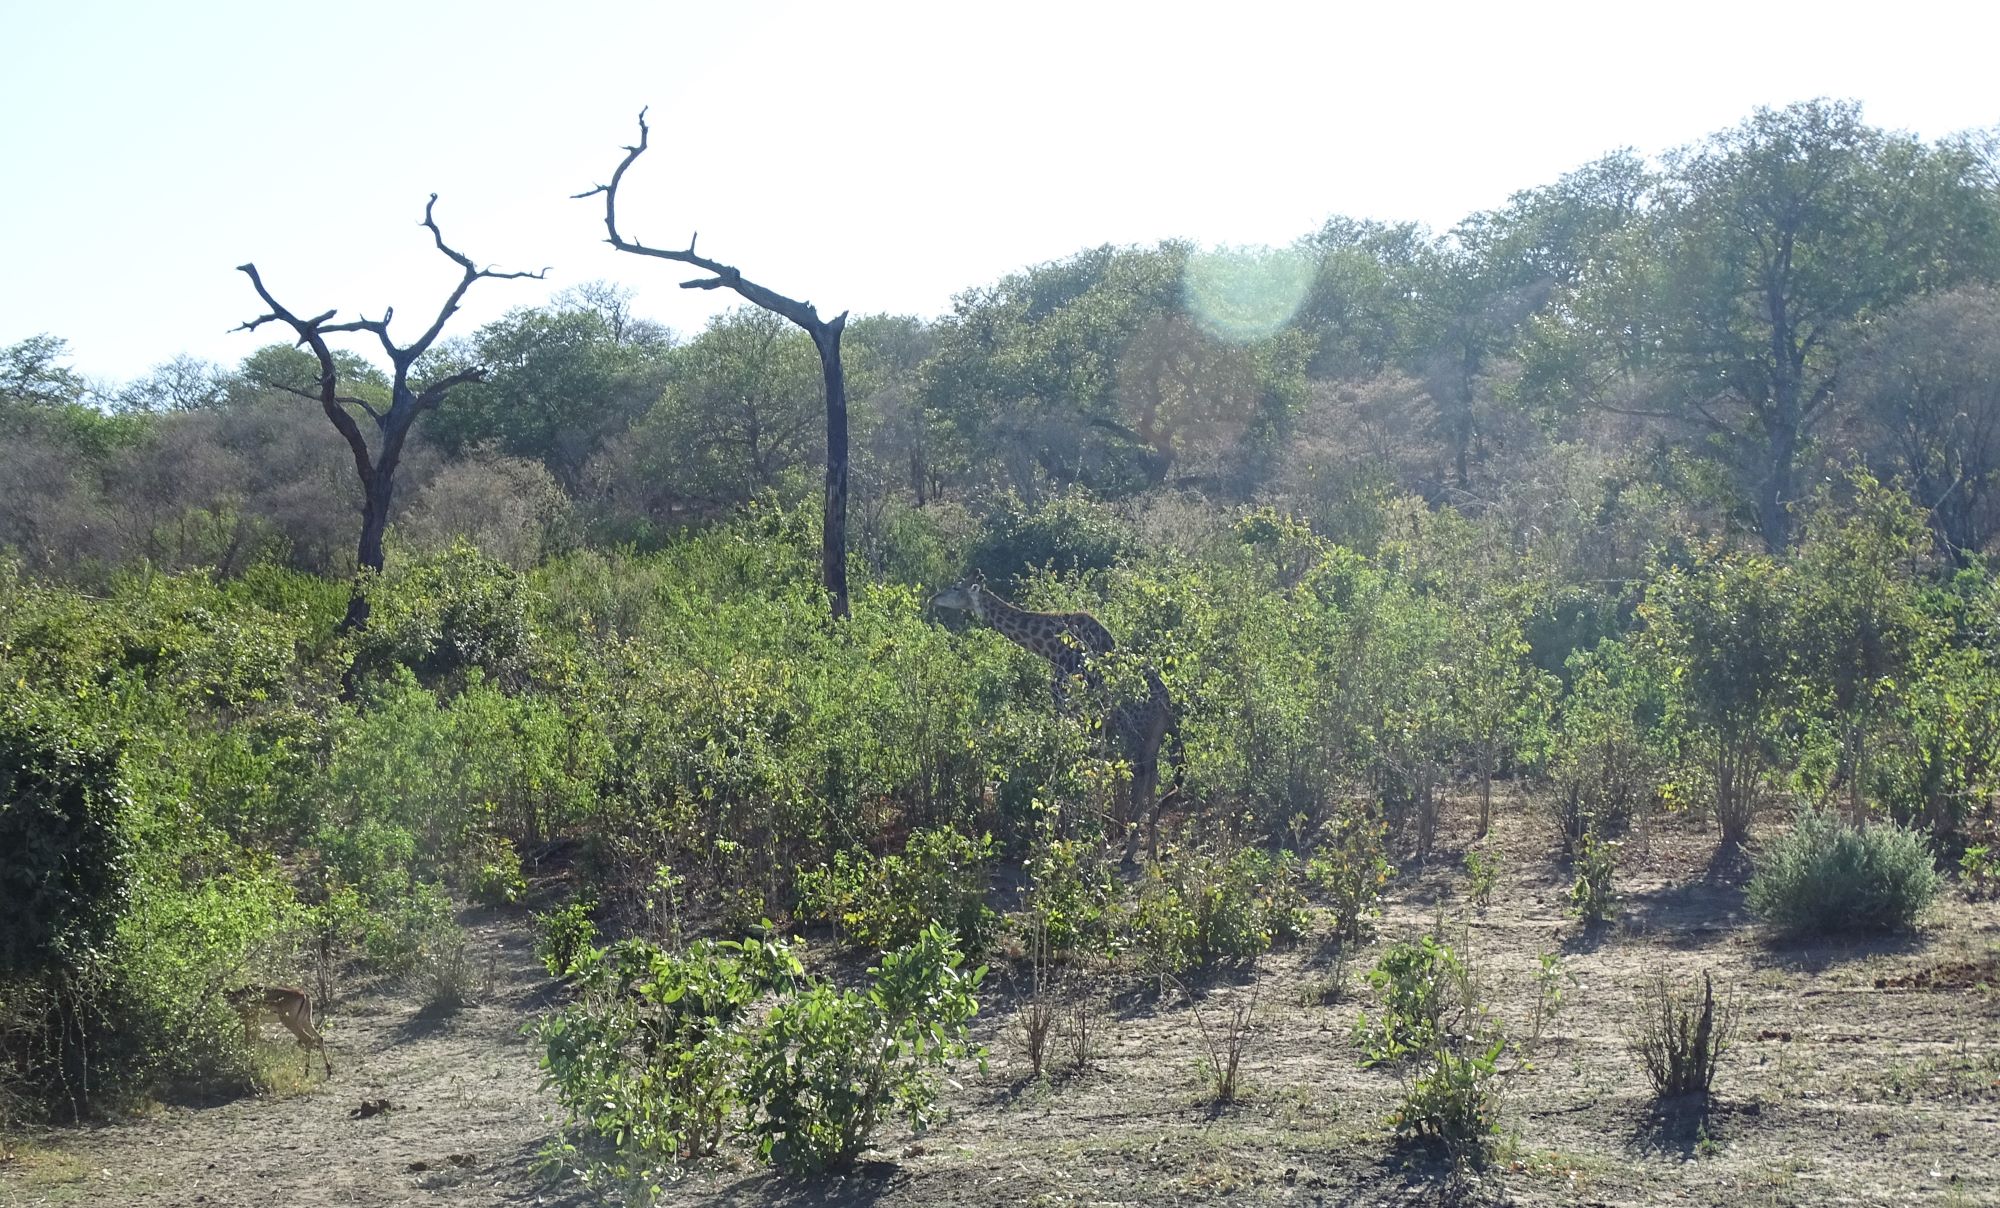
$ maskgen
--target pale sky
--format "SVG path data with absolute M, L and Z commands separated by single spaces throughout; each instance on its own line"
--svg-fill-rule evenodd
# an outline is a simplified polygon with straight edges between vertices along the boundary
M 679 247 L 698 228 L 702 251 L 821 309 L 941 315 L 957 292 L 1100 243 L 1286 244 L 1336 214 L 1450 224 L 1622 145 L 1653 155 L 1739 121 L 1754 108 L 1824 95 L 1862 100 L 1870 122 L 1931 137 L 2000 123 L 1992 54 L 2000 39 L 2000 5 L 1977 3 L 1366 4 L 836 3 L 351 2 L 342 4 L 0 0 L 0 346 L 44 331 L 70 340 L 73 366 L 96 379 L 126 380 L 183 351 L 231 364 L 274 336 L 225 333 L 261 309 L 236 265 L 253 260 L 278 298 L 298 313 L 378 314 L 390 303 L 405 341 L 426 325 L 457 274 L 417 224 L 431 191 L 448 241 L 484 265 L 551 269 L 548 282 L 479 282 L 451 334 L 594 278 L 634 287 L 638 312 L 690 333 L 733 295 L 678 290 L 679 266 L 615 253 L 601 243 L 601 202 L 567 199 L 610 175 L 642 105 L 651 105 L 655 146 L 626 179 L 620 222 L 627 236 Z

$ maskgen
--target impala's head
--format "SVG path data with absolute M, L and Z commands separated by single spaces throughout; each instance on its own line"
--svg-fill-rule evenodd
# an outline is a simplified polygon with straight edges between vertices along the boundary
M 932 608 L 945 608 L 970 612 L 976 616 L 982 616 L 984 612 L 982 597 L 986 594 L 985 580 L 982 572 L 975 570 L 955 584 L 941 591 L 932 597 L 930 604 Z
M 264 991 L 258 986 L 243 986 L 226 991 L 223 996 L 225 1001 L 232 1007 L 240 1010 L 262 1000 Z

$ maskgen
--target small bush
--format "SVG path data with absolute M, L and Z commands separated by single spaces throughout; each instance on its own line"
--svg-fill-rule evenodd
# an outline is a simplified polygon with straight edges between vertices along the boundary
M 1328 899 L 1332 910 L 1335 936 L 1344 941 L 1358 941 L 1366 938 L 1369 918 L 1376 912 L 1381 894 L 1394 870 L 1387 857 L 1386 824 L 1359 813 L 1350 813 L 1329 824 L 1325 843 L 1307 864 L 1307 880 Z
M 697 941 L 683 954 L 668 954 L 646 940 L 626 940 L 582 962 L 576 1001 L 538 1024 L 549 1079 L 567 1113 L 564 1135 L 549 1155 L 594 1186 L 650 1203 L 678 1165 L 713 1152 L 732 1133 L 749 1139 L 760 1156 L 791 1172 L 806 1173 L 851 1166 L 880 1121 L 895 1112 L 919 1130 L 934 1116 L 937 1072 L 970 1052 L 965 1039 L 983 969 L 964 972 L 951 933 L 933 925 L 906 948 L 884 955 L 865 989 L 841 989 L 807 975 L 793 947 L 772 940 Z
M 645 940 L 624 940 L 581 964 L 574 1003 L 537 1024 L 548 1080 L 568 1114 L 569 1131 L 610 1143 L 580 1148 L 568 1140 L 557 1144 L 554 1154 L 593 1187 L 657 1188 L 673 1166 L 713 1153 L 727 1134 L 729 1119 L 741 1106 L 740 1084 L 749 1052 L 751 1006 L 766 993 L 789 985 L 804 972 L 795 955 L 783 945 L 759 941 L 698 941 L 682 954 L 670 954 Z
M 471 877 L 470 892 L 474 900 L 490 905 L 504 905 L 516 903 L 526 893 L 527 887 L 519 856 L 511 840 L 497 836 L 489 838 L 483 858 Z
M 1262 977 L 1254 971 L 1248 996 L 1239 995 L 1231 1002 L 1227 1016 L 1218 1014 L 1212 1024 L 1194 994 L 1184 986 L 1179 987 L 1187 999 L 1203 1044 L 1210 1103 L 1225 1106 L 1235 1101 L 1240 1090 L 1241 1062 L 1255 1025 L 1255 1015 Z
M 417 971 L 423 999 L 423 1010 L 430 1012 L 450 1012 L 476 1002 L 475 984 L 478 974 L 475 960 L 471 955 L 466 932 L 455 923 L 446 922 L 431 929 L 420 941 L 417 956 Z
M 1390 1116 L 1399 1137 L 1440 1141 L 1456 1152 L 1479 1143 L 1497 1130 L 1497 1098 L 1492 1083 L 1507 1041 L 1481 999 L 1469 964 L 1435 936 L 1391 946 L 1368 976 L 1383 1002 L 1378 1019 L 1372 1026 L 1364 1015 L 1357 1019 L 1354 1034 L 1364 1053 L 1364 1065 L 1394 1064 L 1402 1069 L 1408 1081 L 1404 1100 Z
M 967 552 L 970 565 L 998 583 L 1044 566 L 1059 572 L 1089 572 L 1107 569 L 1132 552 L 1135 543 L 1127 525 L 1109 508 L 1080 493 L 1053 496 L 1031 512 L 1012 497 L 987 521 Z
M 1364 1054 L 1364 1065 L 1395 1064 L 1433 1045 L 1440 1029 L 1463 1002 L 1469 971 L 1452 949 L 1431 935 L 1417 941 L 1392 944 L 1366 978 L 1383 1002 L 1377 1019 L 1371 1025 L 1364 1014 L 1356 1020 L 1355 1036 Z
M 1490 1085 L 1506 1042 L 1496 1036 L 1484 1047 L 1460 1054 L 1448 1046 L 1438 1046 L 1427 1068 L 1414 1079 L 1404 1101 L 1392 1115 L 1391 1122 L 1400 1136 L 1441 1141 L 1456 1147 L 1494 1134 L 1498 1127 L 1498 1103 Z
M 1537 994 L 1530 1035 L 1527 1046 L 1531 1051 L 1537 1048 L 1546 1028 L 1553 1023 L 1565 1008 L 1568 990 L 1576 983 L 1575 975 L 1564 967 L 1562 953 L 1551 951 L 1540 954 L 1535 979 Z
M 1117 883 L 1095 844 L 1082 840 L 1051 839 L 1042 844 L 1028 863 L 1031 879 L 1023 930 L 1041 935 L 1051 955 L 1080 954 L 1110 955 L 1116 947 L 1121 924 Z
M 1926 840 L 1920 833 L 1889 822 L 1856 827 L 1828 813 L 1812 810 L 1801 815 L 1790 833 L 1765 846 L 1747 893 L 1750 906 L 1763 919 L 1796 934 L 1907 930 L 1942 887 Z
M 953 929 L 966 948 L 980 949 L 990 937 L 996 917 L 986 903 L 986 866 L 994 850 L 990 834 L 976 840 L 947 827 L 913 831 L 902 854 L 874 857 L 865 852 L 837 852 L 832 863 L 799 877 L 802 912 L 825 919 L 857 941 L 885 950 L 913 942 L 934 919 Z
M 883 1117 L 893 1111 L 919 1131 L 934 1117 L 937 1089 L 934 1074 L 969 1053 L 966 1025 L 978 1008 L 973 994 L 986 970 L 962 971 L 954 935 L 932 924 L 910 946 L 884 955 L 866 990 L 840 990 L 821 982 L 786 998 L 771 1010 L 755 1037 L 743 1089 L 754 1106 L 747 1128 L 760 1155 L 794 1174 L 851 1167 Z
M 535 952 L 551 976 L 559 978 L 570 975 L 591 950 L 597 935 L 597 930 L 591 916 L 596 904 L 588 899 L 578 899 L 555 911 L 535 915 L 536 933 Z
M 1733 1001 L 1717 1007 L 1710 975 L 1704 970 L 1701 987 L 1676 988 L 1663 973 L 1653 976 L 1644 995 L 1645 1013 L 1630 1040 L 1645 1069 L 1657 1097 L 1667 1098 L 1690 1094 L 1708 1095 L 1719 1063 L 1732 1043 L 1737 1014 Z
M 1469 851 L 1464 854 L 1463 864 L 1467 877 L 1467 893 L 1473 904 L 1482 911 L 1490 905 L 1492 892 L 1497 882 L 1499 867 L 1497 858 L 1474 851 Z
M 2000 896 L 2000 854 L 1990 842 L 1968 846 L 1962 854 L 1959 865 L 1962 888 L 1969 899 L 1978 900 L 1984 897 Z
M 1270 949 L 1276 941 L 1297 939 L 1304 934 L 1308 912 L 1299 889 L 1297 861 L 1286 852 L 1276 857 L 1248 847 L 1226 857 L 1206 851 L 1175 851 L 1146 869 L 1131 919 L 1132 944 L 1150 970 L 1164 974 L 1226 961 L 1247 961 Z
M 1568 895 L 1571 913 L 1589 924 L 1611 921 L 1617 915 L 1617 899 L 1612 884 L 1617 865 L 1618 843 L 1601 840 L 1595 833 L 1587 832 L 1576 843 L 1573 869 L 1576 875 Z

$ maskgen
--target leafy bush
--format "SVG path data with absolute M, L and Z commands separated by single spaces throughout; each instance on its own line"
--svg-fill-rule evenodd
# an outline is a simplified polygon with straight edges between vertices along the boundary
M 1467 893 L 1473 904 L 1483 910 L 1490 904 L 1492 892 L 1498 879 L 1499 865 L 1498 858 L 1475 851 L 1467 851 L 1462 859 L 1467 878 Z
M 591 950 L 598 932 L 591 916 L 596 904 L 588 899 L 578 899 L 554 911 L 534 915 L 536 930 L 535 953 L 552 977 L 565 977 L 576 971 Z
M 448 1013 L 474 1003 L 476 969 L 466 932 L 453 921 L 446 919 L 434 924 L 419 937 L 416 954 L 416 965 L 423 1010 L 432 1013 Z
M 2000 894 L 2000 852 L 1996 852 L 1991 842 L 1968 845 L 1961 854 L 1959 866 L 1962 887 L 1967 897 L 1975 900 Z
M 1802 813 L 1789 833 L 1768 843 L 1757 856 L 1756 871 L 1748 890 L 1748 903 L 1759 916 L 1792 933 L 1907 930 L 1940 890 L 1942 881 L 1934 867 L 1928 843 L 1920 833 L 1889 822 L 1855 827 L 1823 810 Z
M 1081 494 L 1056 495 L 1030 511 L 1017 498 L 1009 497 L 972 542 L 967 556 L 972 567 L 1000 584 L 1028 571 L 1045 568 L 1067 573 L 1107 570 L 1132 551 L 1134 542 L 1128 527 L 1111 510 Z
M 1333 915 L 1334 933 L 1343 941 L 1355 942 L 1366 938 L 1369 918 L 1375 913 L 1382 892 L 1394 870 L 1386 851 L 1386 824 L 1359 812 L 1347 813 L 1329 825 L 1322 848 L 1307 863 L 1307 880 L 1328 899 Z
M 567 1139 L 556 1150 L 592 1186 L 645 1186 L 656 1192 L 672 1166 L 714 1152 L 726 1135 L 729 1118 L 741 1107 L 740 1087 L 751 1042 L 748 1014 L 755 1001 L 803 974 L 796 956 L 786 946 L 762 941 L 698 941 L 682 954 L 671 954 L 644 940 L 625 940 L 582 963 L 574 1003 L 538 1022 L 537 1034 L 545 1049 L 543 1067 L 565 1110 L 569 1130 L 586 1134 L 586 1149 Z
M 1407 1094 L 1390 1119 L 1400 1136 L 1416 1139 L 1437 1139 L 1454 1148 L 1479 1141 L 1497 1129 L 1497 1102 L 1492 1083 L 1507 1042 L 1479 996 L 1470 966 L 1438 937 L 1426 935 L 1418 941 L 1393 944 L 1367 977 L 1382 1001 L 1378 1017 L 1371 1025 L 1364 1014 L 1357 1019 L 1354 1032 L 1364 1054 L 1363 1064 L 1403 1066 L 1408 1082 Z
M 567 1114 L 565 1136 L 553 1153 L 593 1186 L 658 1191 L 676 1165 L 714 1151 L 733 1128 L 749 1138 L 759 1155 L 792 1172 L 810 1172 L 851 1166 L 884 1116 L 895 1111 L 919 1129 L 935 1116 L 936 1073 L 971 1052 L 965 1040 L 984 967 L 966 973 L 951 933 L 934 924 L 905 948 L 884 955 L 865 990 L 842 990 L 807 976 L 794 949 L 778 941 L 699 941 L 677 956 L 643 940 L 626 940 L 582 962 L 576 1001 L 538 1024 L 548 1078 Z M 776 999 L 760 1018 L 752 1007 L 774 994 Z
M 1438 1033 L 1461 1000 L 1469 971 L 1457 955 L 1435 937 L 1427 935 L 1416 942 L 1401 941 L 1389 947 L 1366 977 L 1381 1002 L 1378 1018 L 1371 1024 L 1364 1013 L 1356 1019 L 1355 1036 L 1364 1054 L 1364 1065 L 1394 1064 L 1433 1045 Z
M 490 837 L 485 847 L 485 856 L 470 876 L 469 891 L 474 900 L 491 905 L 503 905 L 515 903 L 526 892 L 527 887 L 519 856 L 512 841 L 504 837 Z
M 1224 961 L 1246 961 L 1270 949 L 1276 941 L 1298 938 L 1305 931 L 1306 911 L 1296 861 L 1287 853 L 1278 858 L 1256 849 L 1244 848 L 1225 858 L 1203 850 L 1179 850 L 1146 867 L 1130 921 L 1133 947 L 1152 971 L 1165 974 Z
M 1428 1067 L 1413 1080 L 1405 1098 L 1390 1118 L 1392 1124 L 1401 1136 L 1436 1139 L 1451 1145 L 1461 1145 L 1490 1135 L 1498 1131 L 1498 1103 L 1490 1085 L 1507 1042 L 1496 1036 L 1482 1048 L 1462 1053 L 1448 1046 L 1437 1046 Z
M 846 1168 L 858 1157 L 884 1113 L 894 1111 L 920 1130 L 935 1116 L 936 1088 L 934 1073 L 968 1054 L 967 1023 L 978 1008 L 973 995 L 986 969 L 963 972 L 952 934 L 933 924 L 908 947 L 884 955 L 866 991 L 841 991 L 820 982 L 779 1002 L 769 1013 L 754 1040 L 744 1091 L 755 1107 L 747 1126 L 760 1154 L 787 1171 L 806 1172 Z
M 86 737 L 35 716 L 18 700 L 0 710 L 0 916 L 7 920 L 0 932 L 0 976 L 78 967 L 108 939 L 126 902 L 132 857 L 118 816 L 128 797 L 113 753 Z
M 990 834 L 974 840 L 949 827 L 914 831 L 901 854 L 875 858 L 864 852 L 837 853 L 832 864 L 800 876 L 800 896 L 806 913 L 828 920 L 860 942 L 881 948 L 893 948 L 914 941 L 934 920 L 951 928 L 967 948 L 983 947 L 997 918 L 985 902 L 987 879 L 985 868 L 993 852 Z
M 1553 790 L 1549 806 L 1565 856 L 1572 857 L 1587 833 L 1616 834 L 1655 793 L 1667 769 L 1665 745 L 1658 731 L 1667 710 L 1666 689 L 1651 664 L 1636 657 L 1625 643 L 1607 638 L 1591 650 L 1574 653 L 1566 663 L 1572 686 L 1558 709 L 1551 735 L 1548 771 Z
M 1591 924 L 1609 921 L 1617 916 L 1617 898 L 1612 885 L 1617 866 L 1619 844 L 1602 840 L 1594 832 L 1586 831 L 1576 845 L 1573 869 L 1575 876 L 1568 894 L 1571 913 Z
M 520 576 L 509 567 L 480 553 L 475 547 L 459 539 L 444 553 L 419 559 L 369 585 L 373 612 L 355 653 L 356 675 L 384 675 L 398 666 L 408 668 L 425 687 L 455 691 L 474 667 L 501 683 L 514 683 L 525 671 L 530 641 Z
M 1737 1015 L 1733 1000 L 1717 1008 L 1711 976 L 1704 970 L 1700 989 L 1675 987 L 1663 972 L 1650 979 L 1644 997 L 1644 1012 L 1630 1041 L 1646 1072 L 1657 1097 L 1666 1098 L 1689 1094 L 1708 1095 L 1719 1063 L 1732 1043 Z
M 1051 954 L 1082 953 L 1109 955 L 1117 947 L 1122 923 L 1116 880 L 1100 855 L 1100 845 L 1081 840 L 1051 839 L 1043 843 L 1029 862 L 1030 885 L 1026 905 L 1027 929 L 1035 932 Z

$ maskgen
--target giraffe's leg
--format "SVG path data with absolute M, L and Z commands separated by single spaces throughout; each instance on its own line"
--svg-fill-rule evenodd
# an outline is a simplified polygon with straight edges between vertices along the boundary
M 1142 824 L 1146 826 L 1150 835 L 1148 843 L 1149 857 L 1157 860 L 1157 817 L 1158 805 L 1156 797 L 1158 779 L 1157 746 L 1150 750 L 1138 752 L 1129 789 L 1129 804 L 1125 822 L 1126 842 L 1123 863 L 1128 866 L 1135 865 Z

